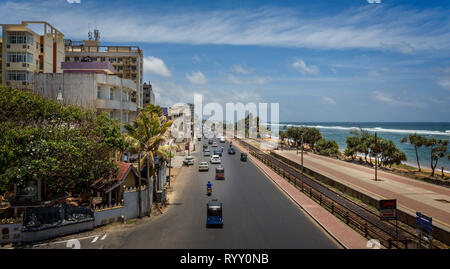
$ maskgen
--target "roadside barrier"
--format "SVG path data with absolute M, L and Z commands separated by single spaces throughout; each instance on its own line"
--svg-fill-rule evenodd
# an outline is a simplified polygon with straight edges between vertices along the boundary
M 237 142 L 238 141 L 248 149 L 250 154 L 269 167 L 312 199 L 348 225 L 368 239 L 374 238 L 379 240 L 381 244 L 387 248 L 407 249 L 414 242 L 417 236 L 394 223 L 380 220 L 378 215 L 334 191 L 323 184 L 313 179 L 308 175 L 304 174 L 283 162 L 253 146 L 248 143 L 236 138 Z

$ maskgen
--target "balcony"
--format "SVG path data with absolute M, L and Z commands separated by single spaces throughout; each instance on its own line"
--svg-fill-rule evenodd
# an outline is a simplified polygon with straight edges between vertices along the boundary
M 119 110 L 137 111 L 137 107 L 136 103 L 130 102 L 122 102 L 118 100 L 110 100 L 100 99 L 96 99 L 96 108 L 99 109 Z

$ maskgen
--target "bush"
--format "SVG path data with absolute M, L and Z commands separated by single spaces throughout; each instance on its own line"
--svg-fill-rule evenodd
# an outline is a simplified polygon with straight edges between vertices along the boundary
M 336 157 L 340 156 L 340 153 L 339 148 L 335 140 L 327 140 L 322 138 L 316 143 L 315 147 L 317 151 L 320 155 L 331 156 Z

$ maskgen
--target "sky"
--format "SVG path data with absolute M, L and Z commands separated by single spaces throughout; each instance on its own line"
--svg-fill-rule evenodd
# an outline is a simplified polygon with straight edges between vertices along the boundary
M 436 1 L 389 0 L 243 1 L 226 0 L 218 1 L 173 1 L 35 0 L 8 1 L 0 0 L 0 24 L 19 23 L 23 20 L 47 21 L 65 34 L 65 38 L 76 40 L 87 39 L 87 33 L 96 27 L 100 30 L 101 42 L 106 45 L 137 45 L 144 50 L 144 79 L 153 85 L 157 105 L 168 106 L 178 102 L 192 102 L 194 93 L 203 95 L 204 102 L 280 103 L 280 121 L 367 122 L 450 122 L 450 0 Z

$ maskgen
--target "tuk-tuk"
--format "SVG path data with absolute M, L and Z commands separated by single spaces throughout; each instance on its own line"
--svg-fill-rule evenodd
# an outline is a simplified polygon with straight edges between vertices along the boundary
M 203 151 L 205 151 L 205 149 L 208 149 L 208 144 L 203 144 Z
M 245 153 L 241 153 L 241 155 L 240 160 L 245 162 L 246 160 L 247 162 L 247 154 Z
M 224 172 L 224 167 L 222 166 L 218 166 L 216 169 L 216 174 L 215 179 L 218 180 L 216 179 L 220 179 L 224 180 L 225 179 Z
M 206 226 L 208 227 L 212 225 L 217 225 L 221 227 L 223 227 L 222 207 L 222 203 L 218 202 L 216 199 L 214 199 L 207 203 L 207 215 Z

